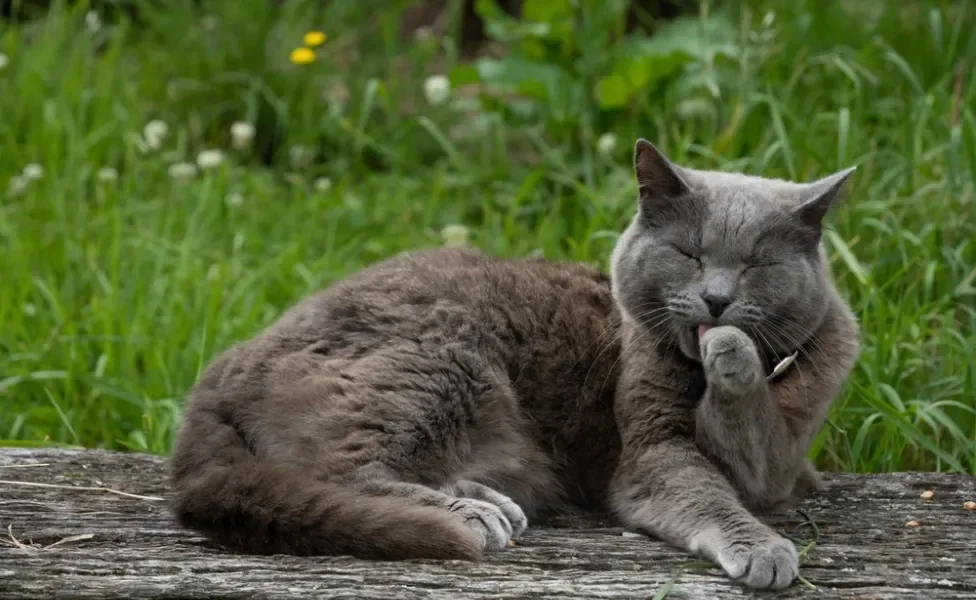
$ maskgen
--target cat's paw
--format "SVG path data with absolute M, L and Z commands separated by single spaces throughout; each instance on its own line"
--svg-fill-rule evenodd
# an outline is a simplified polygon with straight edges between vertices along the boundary
M 501 496 L 508 501 L 497 504 L 509 521 L 513 528 L 511 539 L 517 541 L 528 527 L 528 520 L 522 509 L 513 501 L 504 496 Z
M 720 326 L 709 329 L 701 336 L 700 344 L 705 375 L 710 384 L 717 387 L 723 392 L 735 396 L 741 396 L 752 390 L 763 381 L 762 365 L 756 345 L 744 332 L 734 326 Z
M 799 573 L 799 561 L 797 552 L 793 543 L 782 536 L 774 535 L 760 542 L 746 543 L 734 543 L 717 554 L 717 562 L 731 578 L 751 588 L 760 589 L 782 589 L 787 587 L 795 580 Z
M 499 508 L 512 526 L 512 539 L 517 540 L 528 527 L 528 519 L 520 506 L 507 496 L 483 484 L 463 479 L 456 484 L 455 489 L 457 495 L 462 497 L 478 499 L 493 504 Z
M 794 494 L 801 498 L 812 493 L 825 491 L 826 487 L 822 478 L 813 465 L 808 461 L 804 461 L 801 467 L 794 486 Z
M 458 498 L 447 508 L 451 513 L 462 519 L 465 524 L 482 538 L 485 550 L 501 550 L 506 548 L 513 535 L 513 527 L 503 512 L 501 508 L 489 502 L 468 498 Z

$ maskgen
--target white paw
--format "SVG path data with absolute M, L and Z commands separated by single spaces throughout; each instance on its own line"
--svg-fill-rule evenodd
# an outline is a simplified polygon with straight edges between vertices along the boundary
M 778 535 L 757 543 L 735 543 L 718 553 L 717 562 L 730 577 L 751 588 L 762 589 L 782 589 L 787 587 L 795 580 L 799 573 L 799 560 L 794 544 L 787 539 Z
M 502 512 L 512 527 L 512 539 L 518 539 L 528 526 L 528 520 L 520 506 L 507 496 L 485 485 L 470 481 L 464 480 L 456 484 L 456 494 L 462 497 L 478 499 L 492 504 L 498 507 Z
M 506 548 L 513 534 L 513 527 L 500 507 L 485 501 L 468 498 L 458 498 L 448 508 L 450 512 L 461 518 L 466 525 L 478 534 L 484 541 L 484 549 L 489 550 L 501 550 Z

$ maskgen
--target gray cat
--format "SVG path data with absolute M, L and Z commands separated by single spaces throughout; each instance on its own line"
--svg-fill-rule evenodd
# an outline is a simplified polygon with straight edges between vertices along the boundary
M 581 264 L 535 260 L 500 260 L 469 249 L 433 250 L 400 256 L 374 265 L 299 303 L 260 335 L 217 356 L 193 388 L 173 456 L 174 511 L 181 522 L 236 550 L 258 553 L 345 554 L 374 559 L 476 559 L 522 535 L 529 520 L 575 507 L 612 510 L 623 523 L 715 561 L 731 577 L 753 588 L 786 588 L 799 573 L 796 548 L 753 515 L 780 509 L 820 484 L 803 455 L 855 360 L 859 339 L 854 317 L 831 283 L 821 240 L 821 223 L 852 169 L 806 184 L 676 167 L 647 141 L 637 141 L 635 163 L 639 192 L 638 212 L 613 252 L 611 278 Z

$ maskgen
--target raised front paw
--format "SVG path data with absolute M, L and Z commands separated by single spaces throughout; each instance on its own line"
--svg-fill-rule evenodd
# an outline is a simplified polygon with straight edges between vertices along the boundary
M 796 578 L 799 572 L 799 560 L 794 544 L 787 539 L 775 534 L 755 542 L 734 542 L 718 553 L 717 562 L 730 577 L 751 588 L 762 589 L 780 589 L 788 587 Z
M 734 396 L 744 395 L 761 383 L 763 379 L 762 365 L 756 345 L 744 332 L 734 326 L 721 326 L 709 329 L 701 336 L 700 345 L 705 375 L 710 385 L 718 387 L 721 391 Z

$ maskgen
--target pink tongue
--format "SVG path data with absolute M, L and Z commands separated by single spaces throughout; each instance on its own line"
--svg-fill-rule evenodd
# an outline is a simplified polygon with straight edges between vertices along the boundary
M 701 338 L 705 333 L 707 331 L 712 328 L 712 326 L 707 324 L 700 324 L 698 327 L 698 338 L 701 339 Z

